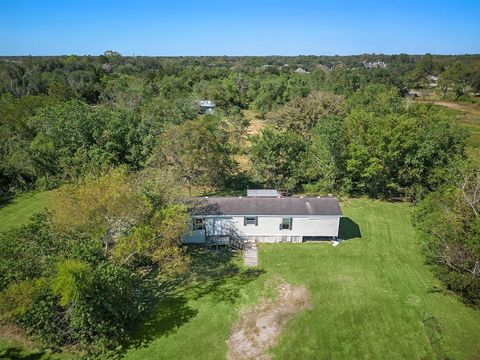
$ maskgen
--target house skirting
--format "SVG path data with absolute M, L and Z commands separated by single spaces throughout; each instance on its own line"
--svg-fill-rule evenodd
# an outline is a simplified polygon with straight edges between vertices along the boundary
M 262 236 L 243 236 L 243 237 L 227 235 L 205 235 L 205 241 L 200 241 L 207 244 L 214 245 L 233 245 L 237 248 L 241 248 L 244 245 L 250 243 L 298 243 L 314 241 L 323 241 L 336 240 L 336 237 L 332 237 L 324 236 L 326 237 L 304 236 L 278 235 Z
M 302 236 L 294 236 L 286 235 L 284 236 L 278 235 L 274 236 L 249 236 L 247 237 L 247 241 L 251 242 L 262 243 L 301 243 L 302 241 Z
M 247 243 L 301 243 L 304 238 L 301 236 L 279 236 L 281 235 L 273 236 L 245 236 L 241 238 L 237 237 L 232 237 L 228 235 L 206 235 L 206 242 L 219 245 L 226 244 L 233 239 Z

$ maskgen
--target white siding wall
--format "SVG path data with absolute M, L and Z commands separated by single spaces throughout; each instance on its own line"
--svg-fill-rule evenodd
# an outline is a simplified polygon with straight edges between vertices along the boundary
M 314 236 L 333 237 L 338 236 L 339 222 L 340 216 L 312 216 L 308 217 L 292 216 L 293 220 L 291 230 L 280 230 L 279 227 L 282 221 L 282 216 L 258 216 L 258 225 L 244 225 L 244 216 L 220 217 L 211 217 L 205 217 L 205 229 L 206 235 L 229 235 L 231 230 L 240 236 L 245 237 L 251 241 L 264 242 L 277 242 L 281 241 L 288 242 L 301 242 L 303 236 Z M 203 231 L 191 231 L 184 236 L 184 241 L 190 243 L 196 243 L 205 241 Z

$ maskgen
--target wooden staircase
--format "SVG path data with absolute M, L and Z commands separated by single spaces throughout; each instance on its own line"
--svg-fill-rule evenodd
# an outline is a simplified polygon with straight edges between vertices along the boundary
M 248 242 L 245 237 L 239 235 L 232 231 L 231 230 L 231 234 L 221 235 L 206 236 L 206 244 L 208 247 L 221 246 L 227 246 L 233 250 L 243 250 L 244 265 L 250 267 L 254 266 L 258 266 L 258 250 L 255 242 Z

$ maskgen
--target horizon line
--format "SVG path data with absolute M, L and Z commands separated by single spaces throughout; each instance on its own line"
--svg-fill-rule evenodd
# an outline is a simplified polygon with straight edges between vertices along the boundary
M 405 52 L 393 53 L 376 53 L 374 52 L 370 53 L 366 52 L 362 53 L 336 54 L 298 54 L 294 55 L 278 54 L 250 55 L 244 55 L 232 54 L 228 55 L 224 54 L 220 55 L 221 54 L 189 54 L 187 55 L 183 54 L 155 55 L 147 54 L 149 55 L 131 53 L 133 54 L 124 54 L 117 52 L 123 57 L 322 57 L 320 56 L 329 57 L 337 57 L 360 56 L 364 55 L 375 56 L 395 56 L 399 55 L 422 56 L 429 54 L 433 56 L 480 56 L 480 53 L 434 53 L 429 52 L 421 53 L 409 53 Z M 55 57 L 78 56 L 86 57 L 90 56 L 92 57 L 101 56 L 105 53 L 95 54 L 81 54 L 75 53 L 53 54 L 0 54 L 0 57 Z M 109 49 L 104 51 L 110 51 Z

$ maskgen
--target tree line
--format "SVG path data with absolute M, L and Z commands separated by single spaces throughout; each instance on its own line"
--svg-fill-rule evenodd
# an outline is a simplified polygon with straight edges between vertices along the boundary
M 201 113 L 194 100 L 210 99 L 231 119 L 230 123 L 240 131 L 248 125 L 241 109 L 252 109 L 263 117 L 314 92 L 326 92 L 347 98 L 369 84 L 382 84 L 401 95 L 413 87 L 428 86 L 428 76 L 439 76 L 438 91 L 446 96 L 465 99 L 473 92 L 479 92 L 480 59 L 474 56 L 455 56 L 366 55 L 343 57 L 225 57 L 169 58 L 125 57 L 108 50 L 103 56 L 23 57 L 5 57 L 0 59 L 0 134 L 5 141 L 0 145 L 0 192 L 4 194 L 32 188 L 54 188 L 65 179 L 71 179 L 105 166 L 125 164 L 135 170 L 144 166 L 152 159 L 159 136 L 168 127 L 196 119 Z M 387 68 L 364 68 L 362 60 L 385 60 Z M 295 72 L 296 66 L 301 66 L 311 72 L 307 74 Z

